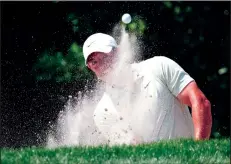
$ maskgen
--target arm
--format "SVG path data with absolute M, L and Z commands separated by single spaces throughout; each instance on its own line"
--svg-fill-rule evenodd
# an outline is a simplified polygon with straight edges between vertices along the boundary
M 187 105 L 192 108 L 192 116 L 194 127 L 194 137 L 196 140 L 205 139 L 209 139 L 211 131 L 212 121 L 211 110 L 211 106 L 209 101 L 198 87 L 194 79 L 186 72 L 184 70 L 181 66 L 174 61 L 166 57 L 156 57 L 156 61 L 158 61 L 154 64 L 157 66 L 159 65 L 161 69 L 160 68 L 160 73 L 159 77 L 168 88 L 172 94 L 178 98 L 181 103 Z
M 209 101 L 198 87 L 195 81 L 194 81 L 190 83 L 178 94 L 177 98 L 183 103 L 191 107 L 192 109 L 192 115 L 194 127 L 194 136 L 196 140 L 207 139 L 209 139 L 211 131 L 212 122 L 211 109 L 211 105 Z
M 172 93 L 174 95 L 178 98 L 180 102 L 192 108 L 192 116 L 194 127 L 194 136 L 196 140 L 204 139 L 208 139 L 210 137 L 212 121 L 211 110 L 211 106 L 209 101 L 198 87 L 194 79 L 187 73 L 183 70 L 183 68 L 174 61 L 168 58 L 164 57 L 159 57 L 159 62 L 157 63 L 161 63 L 163 80 L 164 82 Z

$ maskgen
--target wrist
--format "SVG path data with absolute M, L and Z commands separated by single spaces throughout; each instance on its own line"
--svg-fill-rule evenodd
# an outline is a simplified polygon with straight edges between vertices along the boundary
M 195 139 L 198 140 L 206 140 L 210 138 L 210 132 L 206 131 L 199 131 L 195 133 Z

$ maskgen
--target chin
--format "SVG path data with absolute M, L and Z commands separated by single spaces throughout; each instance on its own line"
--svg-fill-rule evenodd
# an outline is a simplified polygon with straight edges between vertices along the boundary
M 98 75 L 98 79 L 99 77 L 100 79 L 105 81 L 107 79 L 108 75 L 108 73 L 100 73 L 102 74 Z
M 101 80 L 105 81 L 106 82 L 111 79 L 110 72 L 108 71 L 109 72 L 104 71 L 106 72 L 99 74 L 101 75 L 97 75 L 97 77 Z

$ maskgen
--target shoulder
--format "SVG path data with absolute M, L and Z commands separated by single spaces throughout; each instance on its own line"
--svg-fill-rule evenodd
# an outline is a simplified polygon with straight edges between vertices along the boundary
M 155 66 L 153 67 L 159 66 L 163 64 L 168 64 L 175 61 L 173 61 L 173 60 L 165 56 L 156 56 L 145 60 L 138 63 L 133 63 L 136 65 L 142 67 L 146 67 Z
M 143 65 L 145 65 L 152 69 L 153 68 L 155 70 L 161 71 L 166 73 L 167 72 L 184 71 L 184 70 L 177 62 L 172 59 L 165 56 L 156 56 L 154 57 L 144 61 Z
M 138 63 L 137 63 L 132 64 L 133 71 L 134 70 L 140 74 L 138 75 L 144 76 L 148 76 L 150 78 L 161 79 L 159 80 L 163 81 L 163 63 L 165 62 L 166 58 L 167 57 L 161 56 L 156 56 L 145 60 Z
M 165 56 L 156 56 L 154 57 L 147 60 L 146 59 L 146 63 L 150 64 L 148 65 L 155 64 L 155 66 L 162 65 L 171 65 L 177 62 L 173 61 L 175 60 L 169 58 Z
M 176 63 L 173 60 L 167 57 L 163 56 L 156 56 L 145 60 L 138 63 L 134 63 L 133 66 L 133 68 L 140 69 L 138 70 L 146 71 L 159 74 L 160 76 L 161 72 L 162 72 L 167 68 L 165 67 L 170 67 L 174 65 L 173 63 Z

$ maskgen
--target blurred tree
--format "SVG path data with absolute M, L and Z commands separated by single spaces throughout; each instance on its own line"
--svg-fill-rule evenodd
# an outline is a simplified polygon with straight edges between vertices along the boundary
M 47 81 L 49 80 L 57 82 L 63 82 L 80 81 L 78 82 L 84 81 L 88 79 L 89 80 L 93 77 L 91 72 L 87 70 L 82 52 L 82 47 L 78 46 L 76 42 L 74 42 L 70 47 L 70 48 L 67 55 L 65 55 L 61 52 L 50 51 L 46 50 L 39 58 L 34 66 L 33 71 L 37 81 Z
M 128 32 L 136 34 L 138 36 L 143 36 L 145 31 L 147 28 L 146 24 L 144 20 L 141 16 L 137 15 L 134 14 L 133 19 L 132 17 L 132 22 L 127 25 L 126 26 L 126 30 L 127 28 Z
M 68 49 L 66 53 L 65 52 L 55 51 L 55 46 L 51 49 L 50 50 L 46 50 L 40 55 L 39 55 L 38 59 L 34 65 L 33 70 L 33 74 L 36 79 L 36 81 L 52 81 L 60 83 L 69 82 L 69 83 L 75 81 L 82 83 L 86 82 L 87 80 L 90 81 L 93 79 L 93 73 L 86 68 L 81 45 L 80 47 L 77 42 L 72 42 Z M 87 21 L 83 21 L 81 17 L 77 17 L 76 13 L 72 12 L 69 12 L 64 20 L 71 28 L 74 36 L 78 35 L 82 31 L 87 27 L 88 31 L 91 32 L 92 27 L 91 27 Z M 79 24 L 79 21 L 83 22 L 87 22 L 87 23 L 88 24 L 84 23 Z M 58 1 L 54 1 L 54 3 L 58 3 Z M 71 43 L 67 43 L 65 44 L 69 44 Z
M 75 42 L 70 46 L 70 48 L 67 55 L 64 55 L 63 52 L 56 52 L 53 50 L 49 50 L 51 51 L 45 50 L 39 57 L 39 58 L 35 64 L 33 70 L 33 74 L 34 74 L 37 81 L 49 81 L 49 80 L 57 82 L 65 82 L 80 81 L 78 82 L 84 81 L 88 79 L 90 82 L 93 77 L 92 72 L 87 69 L 82 52 L 82 47 L 80 46 Z M 132 21 L 133 22 L 127 25 L 126 26 L 127 30 L 132 33 L 134 33 L 138 36 L 142 36 L 143 35 L 145 30 L 146 30 L 146 26 L 145 22 L 140 16 L 136 15 L 135 15 Z M 71 12 L 71 13 L 67 14 L 66 21 L 71 24 L 72 29 L 73 33 L 80 33 L 79 29 L 84 28 L 80 26 L 79 27 L 78 21 L 79 22 L 77 17 L 75 13 Z

